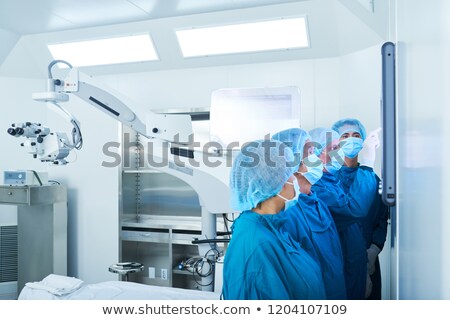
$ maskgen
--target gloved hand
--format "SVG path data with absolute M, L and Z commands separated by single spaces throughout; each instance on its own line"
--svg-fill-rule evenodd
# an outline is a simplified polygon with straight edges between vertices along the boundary
M 372 245 L 367 249 L 368 263 L 368 273 L 369 275 L 373 275 L 375 271 L 375 263 L 378 256 L 381 251 L 379 247 L 374 244 L 370 244 Z
M 366 281 L 365 298 L 366 299 L 371 295 L 372 291 L 372 282 L 369 274 L 367 273 Z
M 369 133 L 369 134 L 365 140 L 363 146 L 362 150 L 359 152 L 358 157 L 358 161 L 362 167 L 362 165 L 367 166 L 373 168 L 374 166 L 376 155 L 376 149 L 380 146 L 380 142 L 379 137 L 378 135 L 381 130 L 381 128 L 377 128 L 377 129 Z

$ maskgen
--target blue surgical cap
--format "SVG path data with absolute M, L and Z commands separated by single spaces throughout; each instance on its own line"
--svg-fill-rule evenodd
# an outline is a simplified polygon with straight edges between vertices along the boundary
M 271 139 L 280 141 L 287 145 L 292 151 L 296 157 L 300 160 L 304 158 L 303 152 L 306 141 L 311 139 L 310 135 L 305 130 L 298 128 L 290 128 L 292 129 L 287 129 L 279 132 L 273 135 Z M 299 162 L 300 165 L 300 161 Z
M 360 133 L 362 139 L 365 140 L 366 136 L 366 132 L 365 128 L 359 120 L 351 118 L 347 118 L 340 120 L 333 124 L 332 129 L 338 132 L 341 137 L 344 133 L 345 133 L 353 131 L 356 132 Z
M 319 156 L 322 152 L 325 147 L 334 140 L 339 139 L 340 137 L 339 133 L 333 130 L 328 128 L 320 127 L 321 128 L 316 128 L 309 131 L 310 136 L 312 141 L 315 142 L 314 146 L 316 155 Z
M 271 140 L 257 140 L 244 145 L 234 160 L 230 176 L 231 204 L 232 208 L 241 212 L 247 210 L 257 207 L 258 204 L 279 193 L 286 182 L 292 174 L 296 171 L 297 167 L 293 166 L 294 156 L 291 150 L 284 144 L 279 141 Z

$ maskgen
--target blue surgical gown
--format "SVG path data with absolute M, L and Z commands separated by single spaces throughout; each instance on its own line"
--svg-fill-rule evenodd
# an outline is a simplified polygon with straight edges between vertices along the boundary
M 252 300 L 325 299 L 325 289 L 318 264 L 280 227 L 285 223 L 286 219 L 281 214 L 267 214 L 263 215 L 250 211 L 245 211 L 237 218 L 232 227 L 232 237 L 224 258 L 223 287 L 222 293 L 224 299 L 233 300 L 241 299 Z
M 340 180 L 337 174 L 333 175 L 325 171 L 322 178 L 311 188 L 317 195 L 328 207 L 335 222 L 338 232 L 341 244 L 344 262 L 344 272 L 348 299 L 364 299 L 367 274 L 367 257 L 366 248 L 361 225 L 362 219 L 366 216 L 372 201 L 371 197 L 366 195 L 373 193 L 376 189 L 372 183 L 367 183 L 368 175 L 365 171 L 355 175 L 349 189 L 344 188 L 344 184 Z
M 339 175 L 344 187 L 344 190 L 350 190 L 355 179 L 359 179 L 360 176 L 364 176 L 367 183 L 371 184 L 375 187 L 375 191 L 367 194 L 367 198 L 372 200 L 368 212 L 361 222 L 366 249 L 374 244 L 381 250 L 383 249 L 387 234 L 387 228 L 389 216 L 389 209 L 382 201 L 381 197 L 377 191 L 380 180 L 378 176 L 374 172 L 372 168 L 364 166 L 352 167 L 354 168 L 344 167 L 340 170 Z M 372 292 L 369 299 L 381 299 L 381 272 L 378 257 L 375 263 L 375 273 L 371 275 L 372 285 Z
M 292 207 L 284 213 L 286 215 L 287 221 L 283 227 L 292 237 L 295 241 L 299 242 L 303 249 L 315 259 L 320 266 L 325 287 L 327 299 L 342 300 L 347 298 L 345 283 L 343 260 L 339 236 L 333 219 L 326 205 L 313 193 L 310 195 L 300 194 L 297 205 Z

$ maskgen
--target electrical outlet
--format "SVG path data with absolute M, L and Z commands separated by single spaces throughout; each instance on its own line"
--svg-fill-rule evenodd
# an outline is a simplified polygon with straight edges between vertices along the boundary
M 167 269 L 161 269 L 161 279 L 164 280 L 168 280 L 168 273 Z
M 155 267 L 149 267 L 148 270 L 148 277 L 151 279 L 155 279 L 155 274 L 156 272 Z

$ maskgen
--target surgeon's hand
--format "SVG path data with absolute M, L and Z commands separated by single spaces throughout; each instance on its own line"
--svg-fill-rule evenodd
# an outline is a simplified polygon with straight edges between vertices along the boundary
M 363 146 L 362 150 L 359 152 L 358 157 L 358 161 L 362 167 L 362 165 L 367 166 L 373 168 L 374 166 L 376 155 L 376 149 L 380 146 L 379 133 L 381 130 L 381 128 L 377 128 L 377 129 L 369 133 L 369 134 L 365 140 Z
M 368 263 L 368 273 L 369 275 L 373 275 L 375 271 L 375 263 L 378 256 L 381 251 L 378 246 L 374 245 L 376 244 L 371 244 L 371 246 L 367 249 Z

